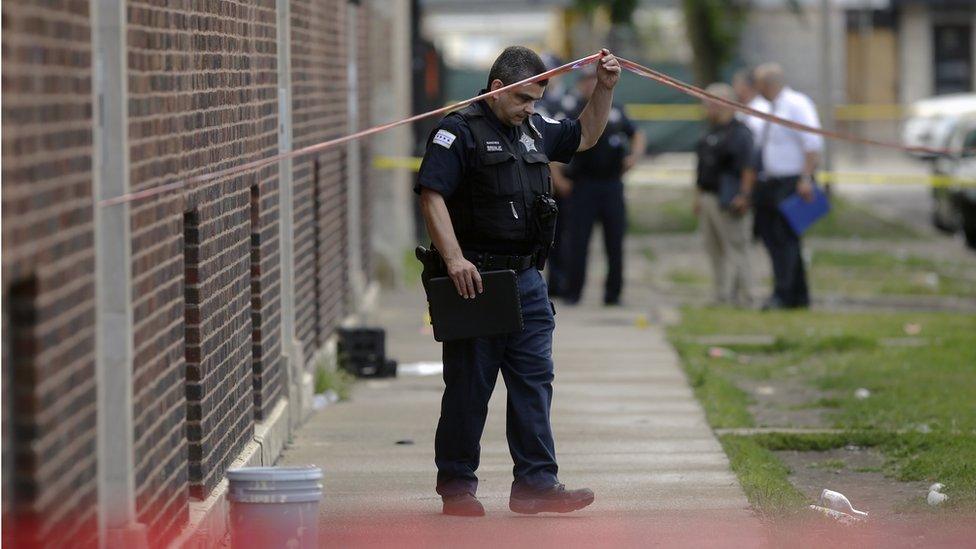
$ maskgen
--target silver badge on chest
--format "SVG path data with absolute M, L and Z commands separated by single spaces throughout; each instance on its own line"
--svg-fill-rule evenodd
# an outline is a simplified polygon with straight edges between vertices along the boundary
M 527 152 L 537 151 L 535 144 L 535 140 L 531 137 L 525 134 L 522 134 L 519 140 L 524 145 Z

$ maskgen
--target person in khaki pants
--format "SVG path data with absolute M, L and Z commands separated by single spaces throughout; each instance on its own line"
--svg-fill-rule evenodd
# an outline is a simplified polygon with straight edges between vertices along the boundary
M 694 208 L 704 240 L 704 244 L 712 266 L 714 282 L 714 298 L 716 303 L 747 307 L 751 304 L 751 278 L 748 250 L 751 230 L 750 197 L 756 174 L 752 166 L 754 139 L 748 127 L 736 118 L 732 109 L 706 101 L 704 105 L 707 127 L 697 146 L 697 172 Z M 736 97 L 732 86 L 719 83 L 708 86 L 707 91 L 717 96 L 734 101 Z

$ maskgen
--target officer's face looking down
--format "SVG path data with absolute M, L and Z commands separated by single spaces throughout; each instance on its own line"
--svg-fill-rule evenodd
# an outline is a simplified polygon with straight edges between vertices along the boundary
M 531 115 L 535 112 L 535 103 L 542 98 L 546 87 L 537 83 L 530 83 L 492 97 L 488 98 L 488 104 L 498 119 L 504 124 L 511 126 L 519 126 Z M 506 86 L 501 80 L 496 79 L 491 82 L 490 90 L 493 91 Z

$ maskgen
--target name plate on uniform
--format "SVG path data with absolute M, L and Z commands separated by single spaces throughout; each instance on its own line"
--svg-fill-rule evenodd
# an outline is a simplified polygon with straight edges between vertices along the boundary
M 523 322 L 517 276 L 514 270 L 480 272 L 484 292 L 471 299 L 466 299 L 460 296 L 452 280 L 448 277 L 437 277 L 429 279 L 425 284 L 435 341 L 440 342 L 479 337 L 487 337 L 519 332 L 523 330 Z

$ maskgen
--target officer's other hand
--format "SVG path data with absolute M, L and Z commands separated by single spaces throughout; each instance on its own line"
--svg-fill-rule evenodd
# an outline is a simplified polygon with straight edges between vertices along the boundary
M 449 277 L 452 279 L 460 296 L 466 299 L 471 299 L 475 298 L 477 294 L 483 293 L 482 279 L 475 265 L 466 259 L 462 257 L 445 261 Z
M 608 49 L 605 48 L 600 50 L 603 56 L 598 62 L 597 77 L 598 83 L 606 88 L 611 89 L 617 84 L 621 73 L 621 68 L 618 61 L 615 57 Z
M 797 185 L 797 192 L 804 201 L 808 202 L 812 202 L 814 198 L 814 189 L 812 181 L 809 177 L 803 177 Z

